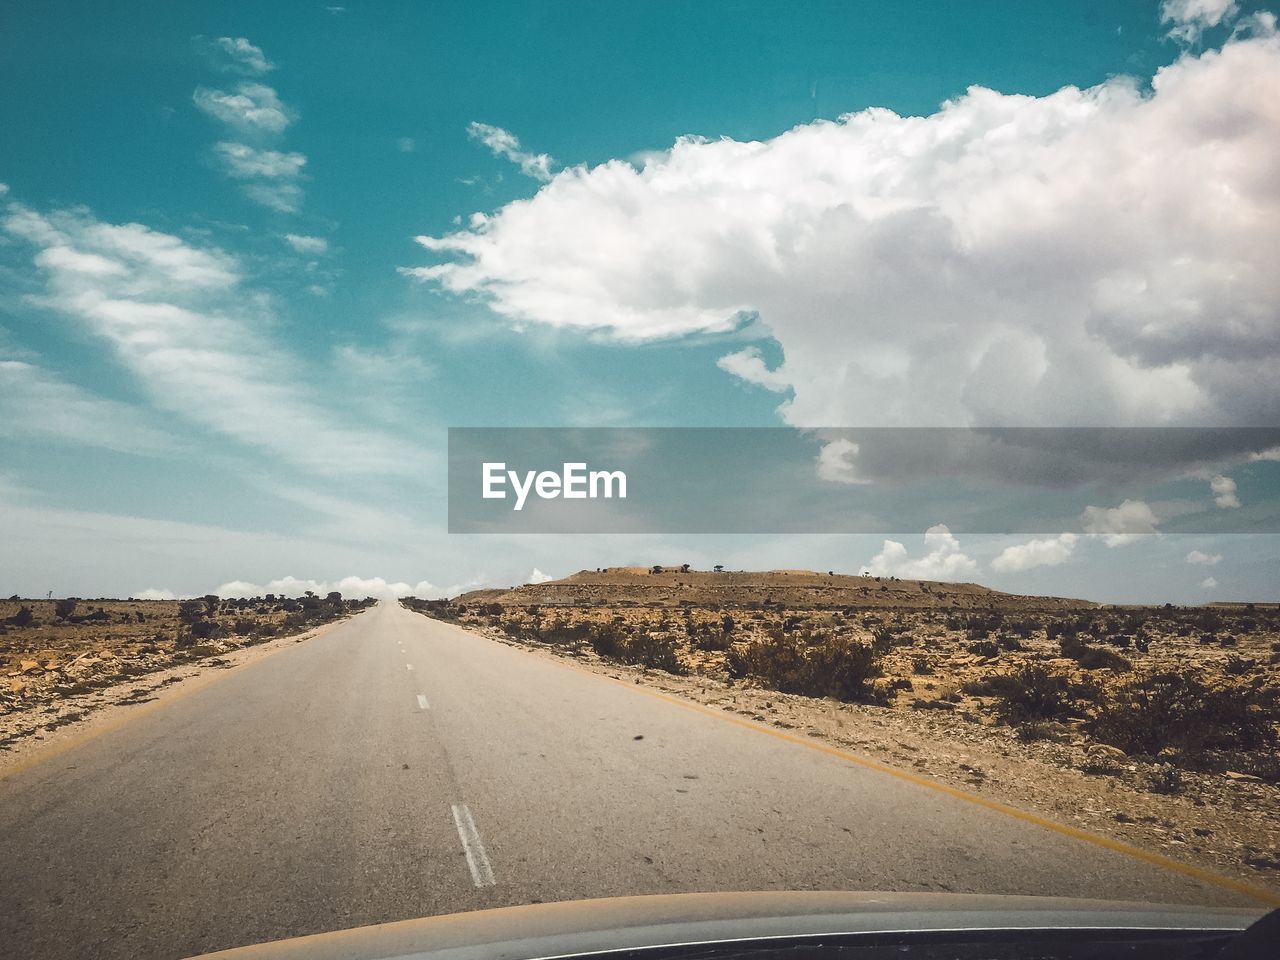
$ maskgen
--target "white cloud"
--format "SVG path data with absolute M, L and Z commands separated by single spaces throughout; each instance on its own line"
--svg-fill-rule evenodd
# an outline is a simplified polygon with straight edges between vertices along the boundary
M 551 167 L 555 162 L 548 154 L 535 154 L 522 150 L 519 139 L 508 131 L 498 127 L 473 121 L 467 127 L 468 136 L 479 141 L 495 155 L 518 165 L 522 174 L 544 182 L 551 180 Z
M 69 317 L 110 346 L 116 360 L 133 375 L 155 405 L 240 442 L 273 453 L 305 469 L 328 474 L 404 474 L 422 470 L 419 452 L 364 425 L 342 427 L 343 412 L 325 407 L 303 381 L 296 360 L 262 335 L 275 322 L 266 297 L 242 286 L 238 261 L 221 250 L 194 246 L 177 237 L 136 224 L 105 224 L 82 210 L 42 214 L 15 204 L 0 221 L 3 229 L 37 248 L 33 261 L 45 280 L 38 303 Z
M 1205 30 L 1231 20 L 1238 14 L 1239 8 L 1235 0 L 1164 0 L 1160 8 L 1161 24 L 1171 24 L 1168 35 L 1189 45 L 1199 41 Z
M 224 54 L 231 68 L 251 74 L 260 75 L 274 69 L 274 65 L 266 57 L 262 50 L 243 37 L 218 37 L 213 42 L 214 48 Z
M 244 192 L 251 200 L 269 208 L 285 213 L 296 212 L 302 201 L 302 189 L 298 182 L 307 161 L 303 154 L 294 152 L 287 153 L 273 150 L 260 150 L 241 143 L 219 142 L 214 146 L 214 151 L 227 175 L 241 181 Z
M 758 347 L 750 346 L 739 351 L 722 356 L 717 361 L 717 367 L 746 382 L 763 387 L 773 392 L 788 392 L 792 387 L 786 376 L 777 371 L 768 369 Z
M 850 484 L 862 484 L 870 481 L 859 475 L 855 460 L 860 449 L 858 443 L 845 439 L 837 439 L 827 442 L 821 449 L 817 458 L 817 474 L 821 480 Z
M 1249 455 L 1249 460 L 1253 462 L 1264 461 L 1271 461 L 1273 462 L 1280 461 L 1280 445 L 1260 451 L 1254 452 Z
M 285 240 L 297 253 L 309 255 L 322 255 L 328 251 L 328 241 L 322 237 L 292 234 L 286 234 Z
M 410 137 L 401 137 L 396 140 L 397 149 L 403 153 L 413 153 L 416 149 L 416 141 Z
M 1006 547 L 991 563 L 992 569 L 1001 572 L 1019 572 L 1043 566 L 1056 566 L 1069 560 L 1078 541 L 1078 536 L 1066 531 L 1055 538 L 1034 539 L 1025 543 Z
M 1232 478 L 1222 475 L 1215 475 L 1210 480 L 1210 487 L 1216 506 L 1224 509 L 1239 508 L 1241 503 L 1237 495 L 1237 484 Z
M 638 168 L 622 160 L 562 171 L 532 198 L 515 201 L 447 236 L 418 238 L 422 246 L 446 261 L 404 271 L 452 293 L 484 295 L 495 312 L 517 323 L 603 331 L 625 341 L 735 330 L 742 315 L 756 313 L 781 345 L 784 361 L 769 373 L 753 354 L 739 354 L 728 368 L 772 389 L 794 388 L 780 412 L 793 425 L 1153 425 L 1276 422 L 1279 416 L 1280 342 L 1274 306 L 1280 299 L 1280 275 L 1267 251 L 1280 248 L 1280 196 L 1271 173 L 1280 167 L 1280 117 L 1270 91 L 1280 88 L 1280 38 L 1265 32 L 1162 68 L 1149 87 L 1124 78 L 1035 98 L 973 87 L 929 117 L 902 117 L 882 108 L 805 124 L 759 143 L 685 137 Z
M 978 568 L 975 561 L 963 553 L 960 544 L 943 523 L 929 527 L 924 536 L 926 555 L 917 559 L 909 558 L 906 548 L 901 542 L 886 539 L 880 552 L 862 569 L 864 574 L 876 576 L 895 576 L 908 579 L 953 581 L 976 574 Z
M 1160 520 L 1148 504 L 1140 500 L 1126 499 L 1118 507 L 1110 508 L 1087 506 L 1082 515 L 1082 524 L 1085 532 L 1095 536 L 1101 536 L 1108 547 L 1115 547 L 1130 544 L 1145 536 L 1156 534 Z
M 536 567 L 534 567 L 528 578 L 527 582 L 531 584 L 537 584 L 547 582 L 553 580 L 554 578 L 544 573 Z
M 1218 586 L 1218 582 L 1215 577 L 1210 576 L 1201 581 L 1200 587 L 1204 589 L 1216 589 Z
M 274 88 L 260 83 L 244 82 L 236 85 L 234 92 L 198 87 L 193 94 L 193 101 L 197 108 L 212 117 L 241 131 L 277 134 L 282 133 L 295 119 L 293 113 L 284 106 Z
M 399 581 L 391 583 L 380 577 L 366 578 L 355 576 L 349 576 L 333 581 L 303 579 L 287 576 L 260 584 L 238 580 L 222 584 L 212 592 L 223 598 L 262 596 L 269 593 L 280 596 L 299 597 L 309 591 L 320 596 L 336 591 L 348 598 L 372 597 L 394 599 L 409 596 L 416 596 L 426 598 L 440 595 L 440 591 L 428 581 L 420 581 L 415 584 Z
M 1210 554 L 1197 550 L 1193 550 L 1188 552 L 1185 558 L 1186 563 L 1196 565 L 1205 565 L 1210 566 L 1218 564 L 1223 558 L 1221 554 Z

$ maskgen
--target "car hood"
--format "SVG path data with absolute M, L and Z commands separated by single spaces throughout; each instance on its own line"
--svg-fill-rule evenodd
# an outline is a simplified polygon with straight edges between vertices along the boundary
M 1262 909 L 1198 907 L 1040 897 L 874 892 L 753 892 L 687 894 L 596 899 L 491 909 L 375 925 L 231 949 L 201 956 L 223 960 L 382 960 L 389 958 L 422 958 L 432 960 L 524 960 L 673 945 L 817 935 L 964 930 L 1059 929 L 1243 930 L 1266 911 Z

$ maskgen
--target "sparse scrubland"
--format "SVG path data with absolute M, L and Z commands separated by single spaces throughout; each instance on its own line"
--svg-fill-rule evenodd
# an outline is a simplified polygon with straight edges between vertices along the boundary
M 83 717 L 90 709 L 107 704 L 144 702 L 155 687 L 137 682 L 184 665 L 221 666 L 227 654 L 277 638 L 294 635 L 345 616 L 371 604 L 372 600 L 349 600 L 333 592 L 325 597 L 309 595 L 296 599 L 272 596 L 243 599 L 221 599 L 213 595 L 189 600 L 27 600 L 14 597 L 0 602 L 0 751 L 31 735 L 51 731 Z M 129 688 L 123 697 L 113 696 L 114 691 Z
M 405 600 L 406 606 L 513 643 L 538 648 L 785 728 L 797 728 L 902 766 L 1108 833 L 1235 871 L 1256 883 L 1280 880 L 1280 608 L 1273 604 L 1190 607 L 1111 607 L 1064 599 L 1011 596 L 970 584 L 927 583 L 791 571 L 760 574 L 695 572 L 682 568 L 614 568 L 506 591 L 478 591 L 450 601 Z

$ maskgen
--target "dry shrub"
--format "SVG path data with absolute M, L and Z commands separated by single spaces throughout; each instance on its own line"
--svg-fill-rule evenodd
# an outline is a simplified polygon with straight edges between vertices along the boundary
M 996 714 L 1005 722 L 1016 725 L 1036 721 L 1056 720 L 1070 715 L 1075 709 L 1075 698 L 1070 678 L 1041 664 L 1028 662 L 1007 673 L 994 675 L 967 687 L 981 687 L 971 690 L 973 694 L 997 697 Z
M 1227 750 L 1255 750 L 1272 747 L 1276 743 L 1275 712 L 1251 686 L 1224 681 L 1211 684 L 1198 675 L 1171 669 L 1147 673 L 1111 687 L 1107 702 L 1096 710 L 1086 729 L 1096 739 L 1130 753 L 1153 756 L 1168 748 L 1174 750 L 1183 765 L 1201 765 L 1206 751 Z
M 868 682 L 882 674 L 879 665 L 880 655 L 870 646 L 840 636 L 828 635 L 817 643 L 811 635 L 804 644 L 778 631 L 741 647 L 730 650 L 725 662 L 730 674 L 736 678 L 750 678 L 769 688 L 782 692 L 814 697 L 830 697 L 849 702 L 872 699 L 875 693 Z
M 1090 646 L 1075 635 L 1064 635 L 1059 642 L 1062 655 L 1077 662 L 1083 669 L 1111 669 L 1117 672 L 1126 672 L 1132 669 L 1132 664 L 1128 659 L 1112 650 Z

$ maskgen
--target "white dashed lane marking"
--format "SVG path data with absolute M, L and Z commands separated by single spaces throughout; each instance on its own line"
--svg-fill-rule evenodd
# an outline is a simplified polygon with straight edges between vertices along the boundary
M 453 818 L 463 847 L 474 884 L 477 888 L 494 885 L 496 881 L 493 872 L 470 811 L 465 804 L 453 804 L 452 809 Z

